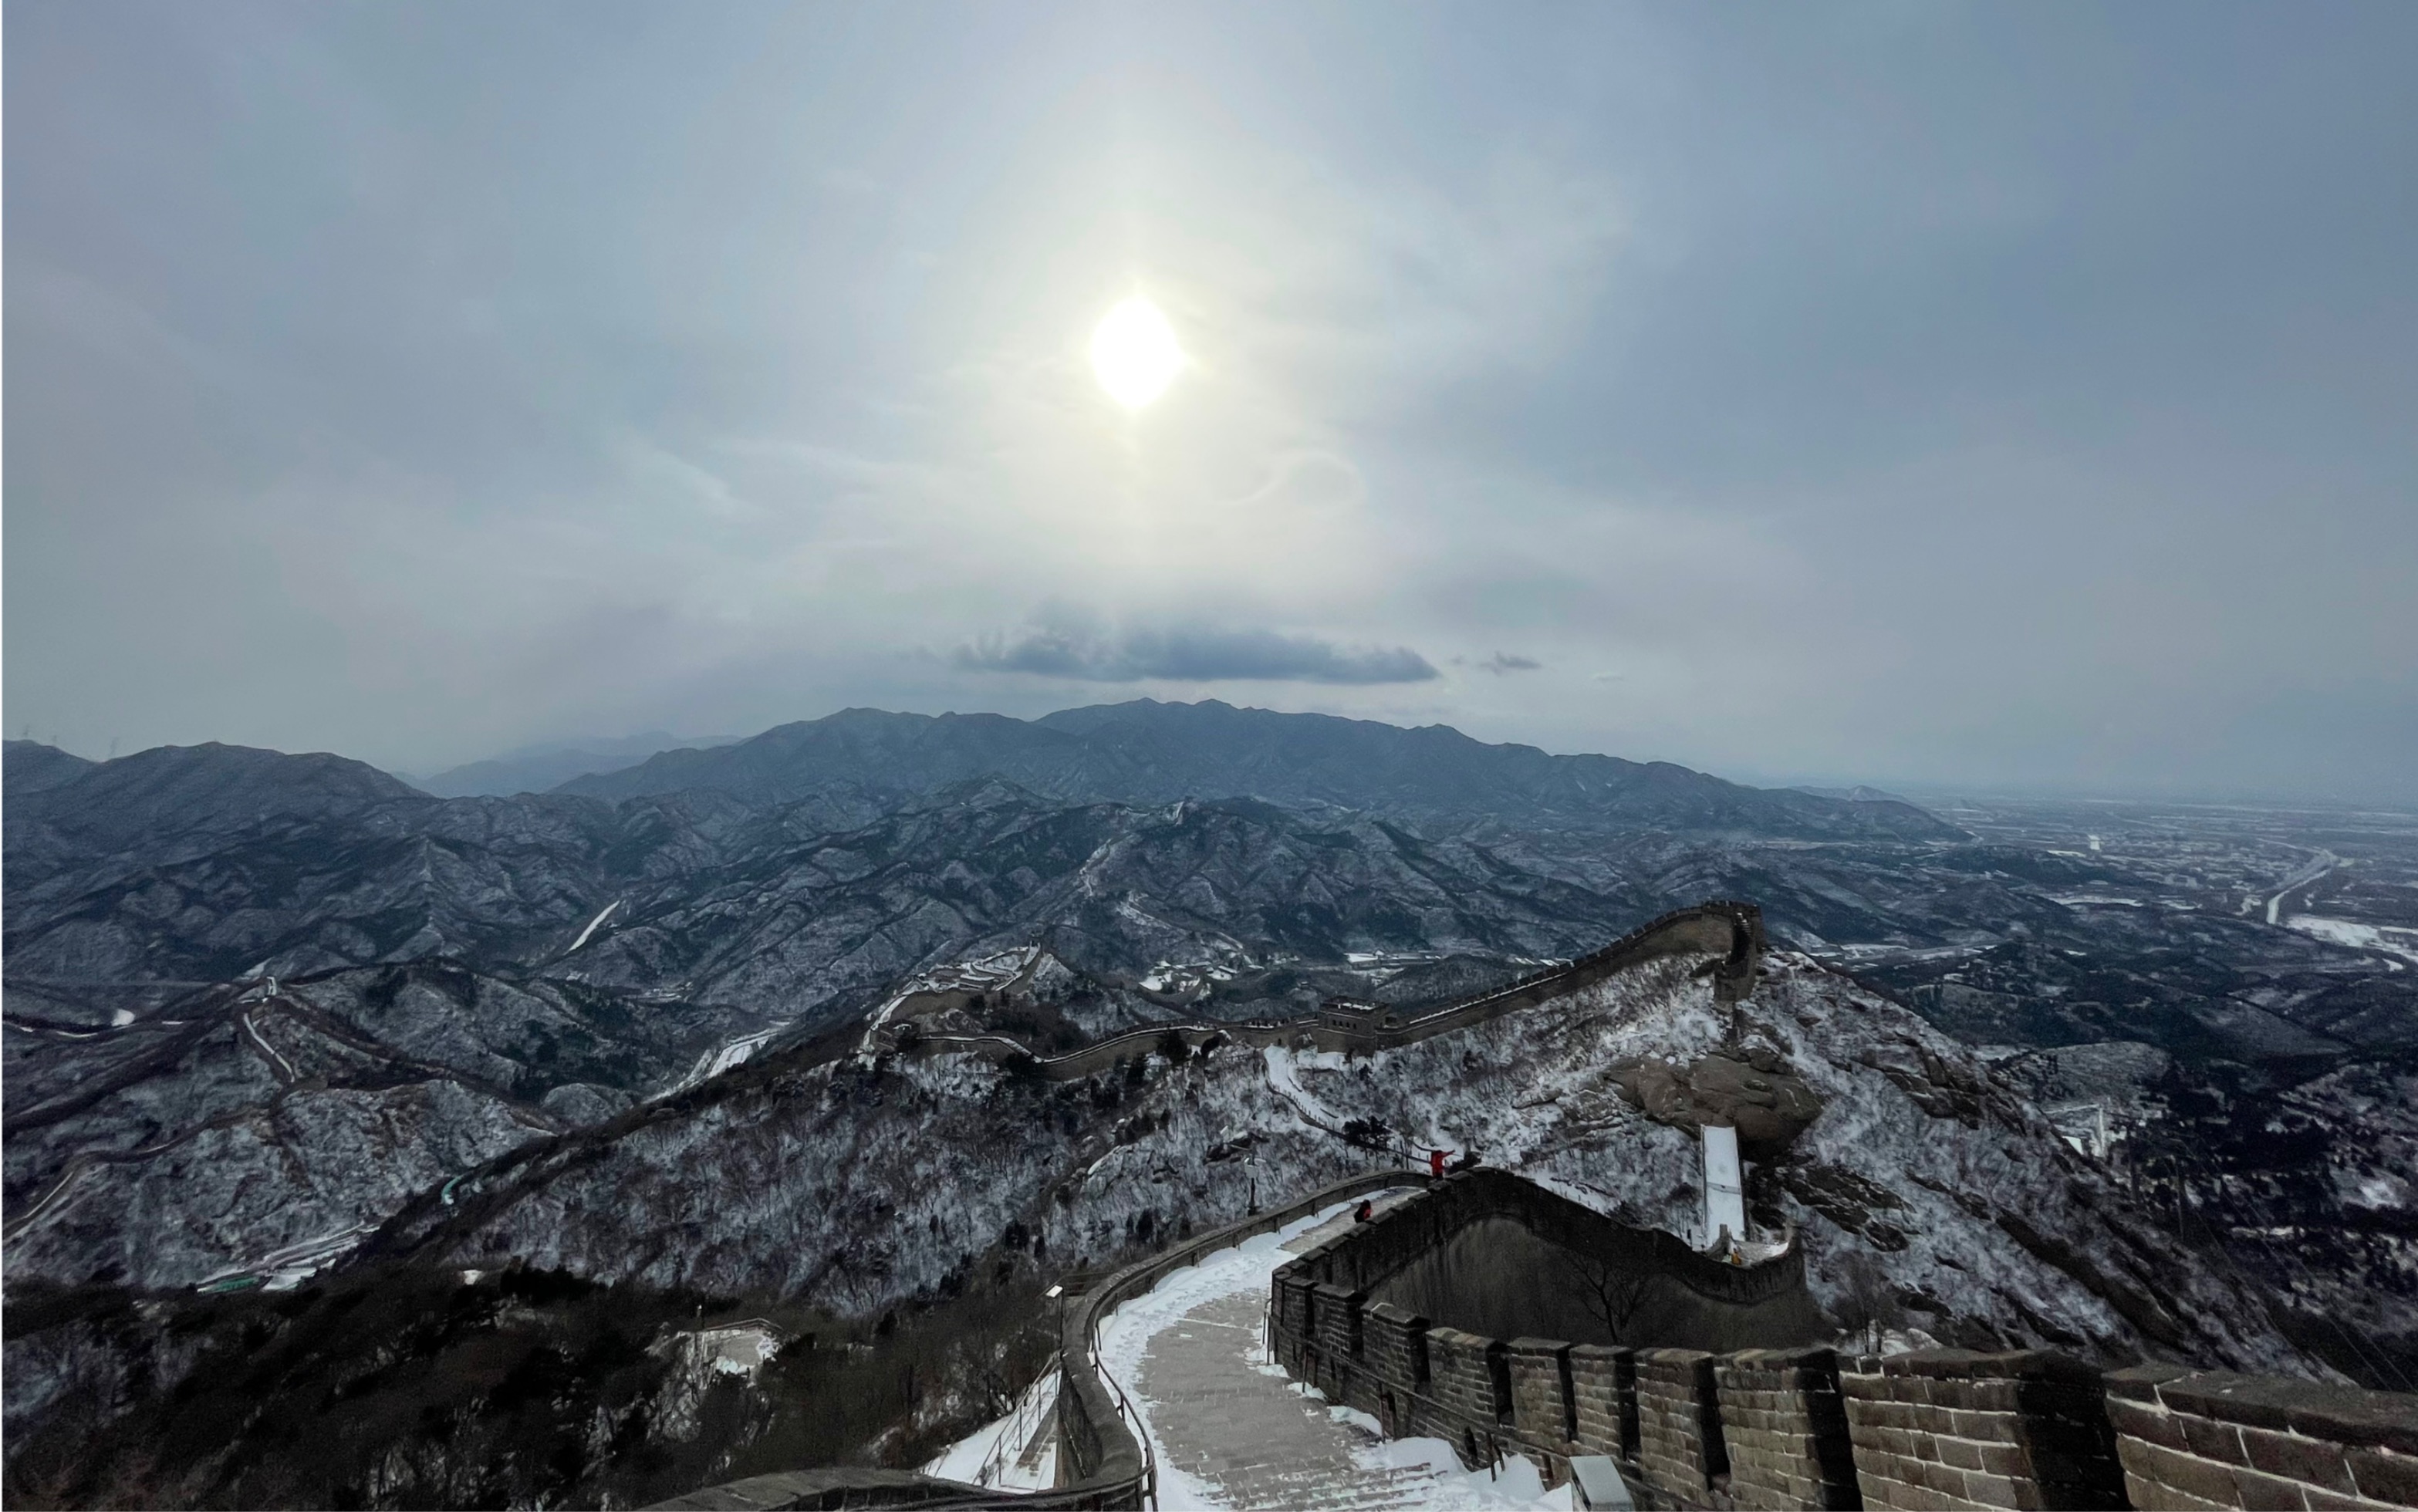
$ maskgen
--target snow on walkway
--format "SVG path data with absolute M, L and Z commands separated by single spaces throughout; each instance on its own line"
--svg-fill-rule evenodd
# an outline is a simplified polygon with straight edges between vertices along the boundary
M 961 1441 L 921 1467 L 924 1474 L 965 1483 L 1018 1490 L 1044 1490 L 1053 1486 L 1055 1474 L 1055 1409 L 1060 1379 L 1052 1364 L 1021 1396 L 1008 1413 Z
M 1385 1441 L 1372 1418 L 1294 1385 L 1262 1350 L 1262 1327 L 1272 1273 L 1322 1225 L 1349 1222 L 1347 1202 L 1273 1234 L 1257 1236 L 1169 1276 L 1155 1290 L 1119 1307 L 1101 1326 L 1099 1363 L 1131 1396 L 1157 1460 L 1158 1505 L 1165 1512 L 1223 1512 L 1277 1507 L 1309 1509 L 1432 1508 L 1439 1512 L 1563 1509 L 1571 1505 L 1567 1486 L 1547 1494 L 1534 1468 L 1515 1457 L 1495 1475 L 1462 1471 L 1450 1446 L 1437 1439 Z

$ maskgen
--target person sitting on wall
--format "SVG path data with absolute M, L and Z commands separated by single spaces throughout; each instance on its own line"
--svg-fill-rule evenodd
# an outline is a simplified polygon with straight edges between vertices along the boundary
M 1479 1162 L 1479 1152 L 1474 1145 L 1464 1152 L 1446 1168 L 1449 1172 L 1457 1173 L 1474 1168 Z
M 1358 1224 L 1369 1222 L 1373 1214 L 1373 1205 L 1371 1199 L 1364 1199 L 1354 1212 L 1354 1223 Z

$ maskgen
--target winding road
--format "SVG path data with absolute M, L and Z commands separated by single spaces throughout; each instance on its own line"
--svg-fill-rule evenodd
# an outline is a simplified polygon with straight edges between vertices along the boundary
M 2320 850 L 2313 860 L 2287 879 L 2278 892 L 2269 898 L 2266 907 L 2266 922 L 2270 924 L 2281 924 L 2282 906 L 2290 894 L 2312 884 L 2344 863 L 2341 858 L 2331 851 Z

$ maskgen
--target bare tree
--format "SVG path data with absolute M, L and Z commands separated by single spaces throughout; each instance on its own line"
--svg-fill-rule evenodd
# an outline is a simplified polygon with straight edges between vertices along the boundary
M 1836 1311 L 1844 1333 L 1862 1335 L 1867 1352 L 1878 1350 L 1883 1330 L 1903 1326 L 1906 1316 L 1881 1266 L 1869 1252 L 1859 1248 L 1844 1255 L 1839 1265 L 1841 1295 Z
M 1609 1344 L 1626 1344 L 1630 1326 L 1656 1279 L 1651 1273 L 1611 1257 L 1570 1250 L 1561 1251 L 1561 1268 L 1591 1317 L 1604 1327 Z

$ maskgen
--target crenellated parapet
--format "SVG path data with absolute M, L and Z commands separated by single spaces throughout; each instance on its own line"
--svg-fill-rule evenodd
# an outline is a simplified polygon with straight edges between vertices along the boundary
M 1389 1436 L 1442 1439 L 1474 1468 L 1521 1455 L 1558 1485 L 1580 1456 L 1612 1459 L 1639 1507 L 1727 1509 L 2380 1508 L 2418 1506 L 2418 1397 L 2156 1366 L 2107 1371 L 2054 1351 L 1920 1351 L 1884 1356 L 1844 1353 L 1829 1346 L 1733 1350 L 1636 1348 L 1530 1336 L 1492 1338 L 1372 1298 L 1421 1245 L 1441 1242 L 1475 1214 L 1514 1206 L 1518 1179 L 1490 1172 L 1448 1178 L 1286 1263 L 1273 1275 L 1270 1318 L 1275 1357 L 1294 1378 L 1373 1416 Z M 1786 1280 L 1785 1271 L 1708 1261 L 1748 1297 Z M 1533 1211 L 1552 1214 L 1561 1199 L 1543 1193 Z

